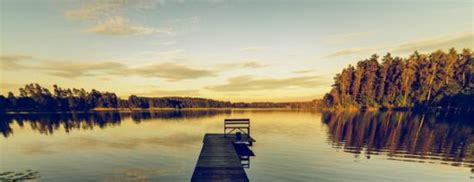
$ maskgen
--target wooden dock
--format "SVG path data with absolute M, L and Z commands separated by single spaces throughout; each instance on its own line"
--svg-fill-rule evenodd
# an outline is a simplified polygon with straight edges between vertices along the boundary
M 249 181 L 241 162 L 241 157 L 233 143 L 239 143 L 241 148 L 242 143 L 250 144 L 256 141 L 247 134 L 242 134 L 240 140 L 236 139 L 236 134 L 205 134 L 203 142 L 203 146 L 196 165 L 191 181 L 233 181 L 231 182 Z M 248 151 L 244 151 L 243 153 L 248 153 Z M 250 154 L 253 155 L 252 150 Z

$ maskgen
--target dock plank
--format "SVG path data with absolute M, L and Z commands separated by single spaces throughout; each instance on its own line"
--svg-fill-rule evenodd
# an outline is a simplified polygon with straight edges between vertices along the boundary
M 205 134 L 203 142 L 203 146 L 196 165 L 191 181 L 195 182 L 202 181 L 220 181 L 225 182 L 227 181 L 232 182 L 245 182 L 249 181 L 238 155 L 233 144 L 236 140 L 235 135 L 229 135 L 219 134 Z M 243 135 L 240 141 L 244 141 L 255 142 L 252 138 L 247 135 Z

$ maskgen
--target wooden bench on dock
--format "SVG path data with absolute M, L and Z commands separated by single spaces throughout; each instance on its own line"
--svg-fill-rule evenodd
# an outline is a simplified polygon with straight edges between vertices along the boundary
M 224 122 L 224 134 L 205 134 L 203 142 L 203 146 L 196 165 L 191 181 L 249 181 L 244 169 L 244 167 L 249 167 L 249 157 L 255 154 L 248 148 L 255 140 L 250 137 L 250 119 L 243 119 L 226 119 Z M 241 134 L 231 133 L 237 130 Z M 243 158 L 244 163 L 241 162 Z
M 239 119 L 225 119 L 224 122 L 224 134 L 232 134 L 232 132 L 237 131 L 239 131 L 250 136 L 250 119 L 246 118 L 241 118 Z

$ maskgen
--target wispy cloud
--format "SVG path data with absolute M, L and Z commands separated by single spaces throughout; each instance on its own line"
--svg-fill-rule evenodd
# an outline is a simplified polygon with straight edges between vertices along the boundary
M 249 75 L 235 77 L 228 79 L 228 83 L 221 85 L 207 87 L 207 89 L 214 91 L 225 92 L 241 91 L 256 90 L 269 90 L 289 88 L 297 87 L 302 88 L 313 88 L 317 86 L 327 84 L 322 77 L 318 76 L 304 76 L 300 77 L 280 78 L 259 78 Z
M 324 58 L 331 58 L 335 57 L 351 55 L 359 53 L 363 53 L 371 51 L 373 49 L 365 48 L 350 48 L 348 49 L 343 49 L 335 52 L 323 57 Z
M 243 59 L 243 60 L 233 63 L 227 63 L 219 65 L 218 64 L 218 68 L 225 69 L 245 68 L 252 68 L 254 69 L 259 68 L 263 68 L 268 66 L 270 65 L 260 63 L 259 61 L 252 59 Z
M 403 52 L 410 52 L 418 50 L 419 51 L 430 51 L 438 49 L 446 49 L 454 47 L 459 48 L 474 48 L 474 32 L 465 32 L 444 36 L 438 37 L 430 39 L 411 41 L 400 45 L 394 48 L 394 51 Z
M 356 48 L 342 49 L 330 54 L 323 57 L 324 58 L 329 58 L 359 54 L 364 53 L 364 54 L 372 52 L 384 50 L 385 51 L 401 53 L 407 53 L 417 51 L 434 51 L 440 49 L 458 48 L 459 49 L 467 48 L 474 49 L 474 32 L 463 32 L 454 34 L 437 37 L 428 39 L 411 41 L 401 44 L 397 46 L 389 46 L 381 47 L 383 46 L 376 47 Z
M 126 0 L 99 0 L 95 1 L 82 1 L 79 3 L 72 3 L 76 7 L 65 10 L 64 13 L 65 18 L 72 21 L 78 21 L 83 22 L 89 25 L 89 27 L 82 30 L 83 32 L 94 33 L 101 35 L 121 36 L 128 35 L 139 35 L 155 33 L 171 34 L 171 28 L 164 29 L 146 26 L 135 23 L 131 23 L 129 19 L 125 17 L 127 11 L 133 10 L 138 12 L 145 10 L 152 9 L 159 1 L 136 0 L 132 1 Z
M 31 59 L 33 56 L 23 55 L 15 55 L 0 55 L 1 61 L 2 61 L 1 68 L 7 70 L 15 69 L 13 70 L 26 69 L 40 71 L 50 75 L 67 78 L 73 78 L 87 76 L 125 76 L 134 75 L 151 78 L 155 77 L 164 79 L 168 81 L 178 81 L 188 79 L 193 79 L 216 76 L 218 72 L 217 70 L 203 69 L 192 67 L 185 65 L 169 62 L 152 64 L 135 67 L 131 67 L 122 63 L 113 61 L 87 62 L 80 62 L 72 60 L 67 61 L 63 60 L 59 61 L 57 60 L 41 59 L 33 64 L 22 62 L 22 60 Z
M 373 32 L 352 32 L 354 33 L 349 33 L 332 35 L 327 37 L 323 38 L 322 42 L 328 44 L 341 44 L 353 41 L 371 36 L 376 34 Z
M 109 75 L 117 75 L 128 69 L 126 65 L 116 62 L 109 61 L 94 63 L 76 63 L 69 61 L 70 62 L 60 61 L 43 61 L 43 63 L 39 65 L 31 66 L 30 68 L 39 70 L 45 72 L 50 75 L 67 78 L 74 78 L 83 76 L 104 75 L 104 74 Z
M 21 62 L 23 61 L 32 59 L 33 57 L 29 55 L 17 54 L 3 54 L 1 55 L 0 56 L 0 68 L 4 69 L 9 70 L 21 69 L 25 67 Z
M 297 70 L 292 72 L 298 74 L 302 74 L 311 73 L 315 71 L 311 69 L 306 69 L 304 70 Z
M 242 62 L 241 66 L 245 68 L 261 68 L 266 67 L 269 65 L 258 63 L 260 62 L 250 60 L 248 61 L 246 61 Z
M 171 34 L 171 30 L 162 30 L 154 28 L 131 24 L 130 22 L 122 17 L 118 16 L 114 17 L 112 17 L 93 26 L 85 29 L 84 32 L 94 33 L 104 35 L 121 36 L 128 35 L 149 34 L 154 33 L 158 33 Z
M 126 70 L 128 73 L 142 76 L 147 77 L 158 77 L 163 78 L 169 81 L 176 81 L 188 79 L 194 79 L 204 77 L 210 77 L 217 76 L 217 71 L 213 70 L 209 70 L 196 68 L 192 68 L 187 66 L 174 63 L 163 63 L 161 64 L 155 64 L 132 69 Z
M 105 0 L 89 1 L 85 0 L 87 1 L 83 1 L 78 5 L 74 3 L 74 8 L 64 11 L 64 16 L 69 20 L 79 21 L 92 20 L 97 20 L 102 18 L 106 16 L 116 15 L 122 12 L 129 2 L 130 1 L 118 0 Z

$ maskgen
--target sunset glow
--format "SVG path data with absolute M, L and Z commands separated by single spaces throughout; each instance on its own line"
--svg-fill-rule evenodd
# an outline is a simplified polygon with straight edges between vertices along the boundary
M 6 95 L 10 91 L 16 92 L 27 83 L 38 83 L 49 88 L 54 84 L 68 88 L 72 87 L 114 92 L 125 98 L 132 94 L 143 96 L 190 96 L 232 101 L 306 101 L 320 98 L 330 90 L 334 75 L 347 65 L 369 57 L 375 53 L 382 55 L 388 52 L 405 57 L 417 50 L 421 52 L 429 52 L 438 49 L 447 50 L 452 47 L 459 49 L 472 48 L 474 40 L 472 2 L 466 1 L 431 3 L 427 1 L 404 1 L 400 2 L 382 1 L 360 4 L 350 1 L 303 1 L 298 3 L 261 1 L 154 1 L 148 0 L 130 1 L 126 0 L 112 1 L 65 1 L 53 0 L 29 1 L 8 0 L 1 1 L 0 94 Z

